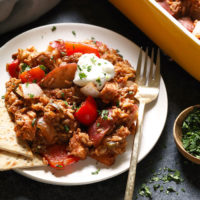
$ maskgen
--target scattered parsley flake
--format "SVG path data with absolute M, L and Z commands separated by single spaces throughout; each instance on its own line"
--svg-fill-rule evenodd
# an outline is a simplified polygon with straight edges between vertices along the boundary
M 73 29 L 72 33 L 76 38 L 76 33 Z
M 29 85 L 28 81 L 26 84 L 26 87 L 30 86 Z
M 74 102 L 72 106 L 72 108 L 74 111 L 77 107 L 76 108 L 76 103 Z
M 98 128 L 100 125 L 99 121 L 96 125 Z
M 73 49 L 75 49 L 75 45 L 73 43 Z
M 182 190 L 180 191 L 185 192 L 185 189 L 183 188 L 180 189 Z
M 81 80 L 82 80 L 82 79 L 87 77 L 85 73 L 79 73 L 79 76 Z
M 118 54 L 120 52 L 117 48 L 116 51 Z
M 92 67 L 91 65 L 89 66 L 87 66 L 87 71 L 90 72 Z
M 175 188 L 169 187 L 168 187 L 166 191 L 166 195 L 167 194 L 170 192 L 175 192 L 177 191 L 173 189 Z
M 100 171 L 100 169 L 98 169 L 94 172 L 91 172 L 92 175 L 98 175 Z
M 22 63 L 21 66 L 21 72 L 28 71 L 31 69 L 30 66 L 25 63 Z
M 68 102 L 66 101 L 64 101 L 65 105 L 69 106 L 68 105 Z
M 53 54 L 50 58 L 52 61 L 54 58 Z
M 160 188 L 160 192 L 163 192 L 164 191 L 164 187 L 162 185 Z
M 62 56 L 66 56 L 66 52 L 62 51 L 61 54 Z
M 37 80 L 33 80 L 33 83 L 37 83 Z
M 101 66 L 101 63 L 98 63 L 98 66 Z
M 93 37 L 91 37 L 91 40 L 95 40 L 95 38 Z
M 69 127 L 66 125 L 64 126 L 65 132 L 69 132 Z
M 32 121 L 32 127 L 34 127 L 36 120 L 36 119 L 35 117 Z
M 90 59 L 92 63 L 93 64 L 95 65 L 96 61 L 94 57 L 93 57 Z
M 152 198 L 152 195 L 149 188 L 146 184 L 142 184 L 142 185 L 139 191 L 139 195 L 147 197 Z
M 96 82 L 100 85 L 98 86 L 101 86 L 101 79 L 99 78 L 97 80 L 96 78 Z
M 77 66 L 80 72 L 81 70 L 82 72 L 82 70 L 80 66 L 81 65 L 77 65 Z
M 34 94 L 28 94 L 30 98 L 33 98 L 34 96 Z
M 120 107 L 120 101 L 117 101 L 116 104 L 117 107 Z
M 46 69 L 47 68 L 43 65 L 39 65 L 40 69 L 42 69 L 44 72 Z
M 61 97 L 64 98 L 65 96 L 64 92 L 61 92 Z
M 5 99 L 5 96 L 3 95 L 2 94 L 1 99 Z
M 157 184 L 153 185 L 154 192 L 155 191 L 160 187 L 160 184 Z
M 107 110 L 102 110 L 101 114 L 101 118 L 104 120 L 107 120 L 108 118 L 109 111 Z
M 56 167 L 61 168 L 63 168 L 63 165 L 58 165 L 57 163 Z
M 52 33 L 53 32 L 56 30 L 56 26 L 53 26 L 51 29 Z

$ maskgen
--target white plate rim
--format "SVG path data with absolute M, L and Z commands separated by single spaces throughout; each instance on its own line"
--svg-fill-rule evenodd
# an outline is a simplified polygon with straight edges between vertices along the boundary
M 116 35 L 129 42 L 137 46 L 136 44 L 122 35 L 106 28 L 101 27 L 89 24 L 79 23 L 57 23 L 55 24 L 51 24 L 34 28 L 24 32 L 19 35 L 15 37 L 10 40 L 0 48 L 0 56 L 1 54 L 1 50 L 5 49 L 10 43 L 24 35 L 28 34 L 32 32 L 47 28 L 54 27 L 52 26 L 60 27 L 64 26 L 85 27 L 99 29 L 100 31 L 100 29 L 106 32 L 110 32 L 112 34 Z M 57 181 L 51 181 L 43 179 L 42 178 L 33 176 L 23 171 L 25 170 L 22 169 L 17 169 L 13 170 L 20 174 L 34 180 L 45 183 L 57 185 L 83 185 L 90 184 L 98 182 L 111 178 L 120 174 L 128 170 L 128 167 L 111 176 L 109 176 L 102 178 L 98 178 L 97 180 L 86 182 L 88 181 L 77 183 L 65 183 Z M 151 151 L 152 150 L 159 139 L 161 135 L 164 128 L 167 116 L 168 110 L 168 99 L 165 85 L 163 80 L 161 76 L 161 82 L 163 86 L 164 90 L 163 89 L 164 95 L 165 97 L 167 101 L 166 100 L 165 110 L 166 110 L 164 118 L 164 122 L 162 125 L 160 133 L 156 140 L 155 139 L 154 143 L 146 154 L 141 158 L 140 158 L 138 162 L 139 162 L 145 158 Z

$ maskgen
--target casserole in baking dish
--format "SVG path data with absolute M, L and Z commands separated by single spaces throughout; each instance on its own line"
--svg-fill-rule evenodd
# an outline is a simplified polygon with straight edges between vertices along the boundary
M 199 65 L 200 61 L 200 41 L 189 31 L 162 7 L 159 3 L 154 0 L 109 0 L 122 12 L 135 24 L 156 43 L 166 53 L 170 56 L 182 67 L 191 75 L 198 80 L 200 80 L 200 69 Z

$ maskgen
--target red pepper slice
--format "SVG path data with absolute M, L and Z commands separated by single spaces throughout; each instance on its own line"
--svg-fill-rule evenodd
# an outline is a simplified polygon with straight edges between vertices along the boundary
M 99 53 L 97 49 L 97 48 L 94 47 L 89 45 L 77 42 L 66 41 L 65 44 L 67 55 L 69 56 L 75 53 L 79 52 L 84 54 L 87 53 L 93 53 L 98 57 L 100 57 Z
M 87 126 L 91 125 L 96 119 L 97 117 L 97 108 L 95 100 L 90 96 L 88 96 L 85 102 L 82 103 L 80 107 L 75 113 L 76 114 L 74 114 L 77 120 L 81 123 Z
M 18 59 L 17 59 L 15 60 L 11 63 L 7 65 L 7 69 L 11 77 L 13 77 L 17 78 L 19 73 L 19 69 L 20 71 L 19 66 L 20 63 Z
M 58 169 L 65 169 L 65 167 L 69 165 L 79 161 L 79 158 L 69 154 L 66 150 L 66 146 L 64 145 L 60 145 L 57 144 L 49 146 L 43 156 L 44 156 L 46 160 L 47 160 L 49 165 L 53 168 Z
M 20 77 L 20 78 L 22 82 L 22 83 L 31 82 L 29 83 L 35 82 L 39 82 L 43 77 L 44 79 L 45 74 L 44 70 L 43 70 L 38 66 L 31 69 L 32 70 L 22 72 L 19 77 Z

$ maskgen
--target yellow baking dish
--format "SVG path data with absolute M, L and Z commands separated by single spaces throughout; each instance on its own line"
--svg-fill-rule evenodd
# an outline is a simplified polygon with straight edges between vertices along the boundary
M 135 24 L 146 34 L 167 54 L 171 57 L 182 67 L 191 75 L 198 80 L 200 80 L 200 41 L 185 28 L 174 18 L 163 8 L 154 0 L 109 0 Z

